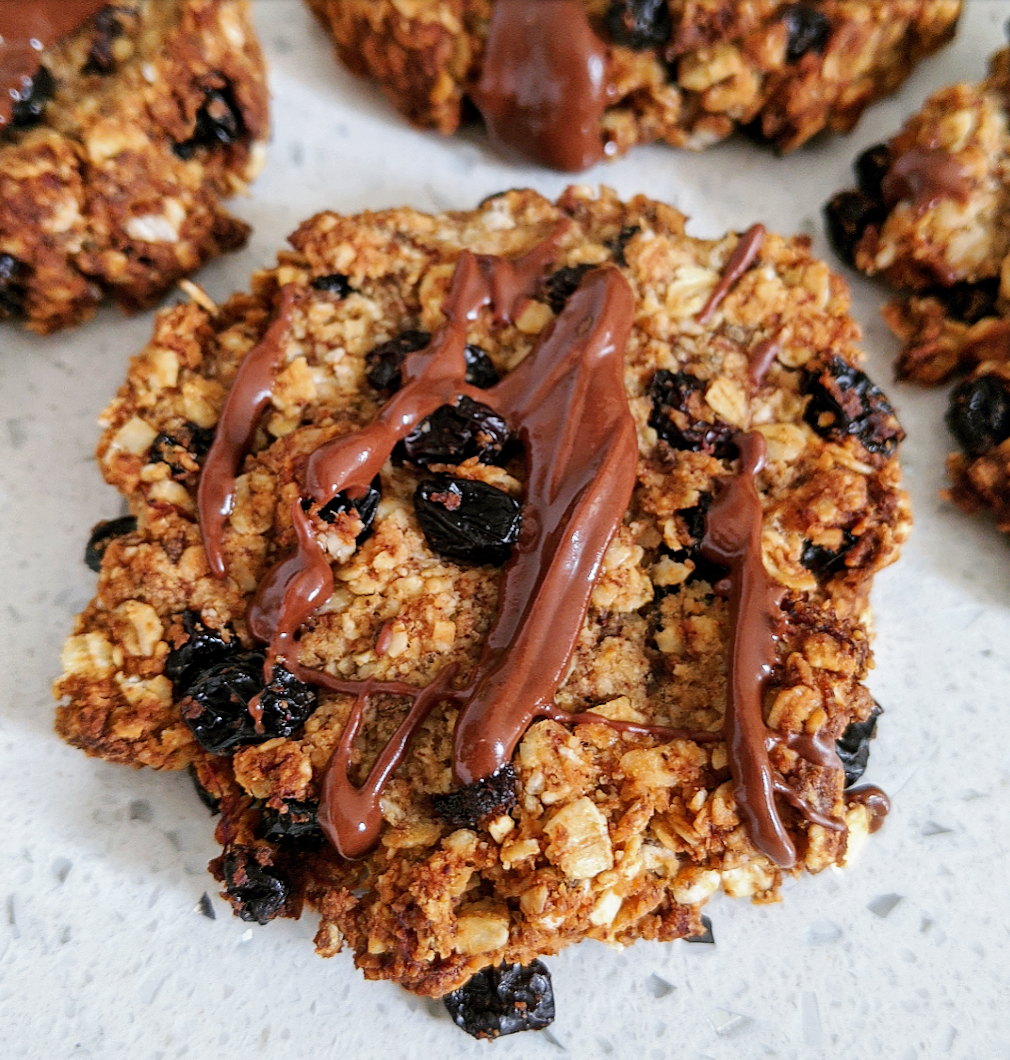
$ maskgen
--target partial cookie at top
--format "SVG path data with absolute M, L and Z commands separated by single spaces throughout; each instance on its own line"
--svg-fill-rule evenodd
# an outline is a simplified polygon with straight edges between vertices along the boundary
M 874 819 L 831 749 L 841 737 L 854 780 L 876 708 L 863 682 L 870 663 L 868 595 L 873 574 L 894 560 L 910 525 L 895 452 L 903 434 L 885 397 L 863 373 L 845 284 L 809 254 L 809 242 L 754 230 L 709 242 L 686 236 L 684 216 L 659 202 L 572 187 L 555 204 L 528 190 L 493 195 L 476 210 L 428 216 L 405 208 L 350 217 L 324 212 L 302 225 L 274 267 L 215 311 L 194 303 L 165 311 L 106 414 L 98 461 L 138 522 L 106 547 L 96 594 L 64 648 L 57 730 L 71 743 L 116 762 L 195 770 L 205 796 L 220 808 L 221 857 L 211 865 L 239 916 L 259 923 L 312 906 L 321 916 L 316 949 L 328 956 L 347 946 L 364 973 L 436 997 L 456 990 L 483 969 L 530 962 L 585 937 L 618 943 L 700 934 L 699 908 L 720 885 L 728 894 L 773 900 L 784 873 L 842 863 Z M 501 729 L 477 708 L 497 700 L 489 676 L 522 683 L 531 716 Z M 537 558 L 559 547 L 577 567 L 599 548 L 594 568 L 523 608 L 559 570 Z M 768 814 L 740 795 L 741 763 L 765 770 Z M 769 659 L 752 680 L 727 659 L 735 637 Z M 535 681 L 560 659 L 560 678 L 541 703 Z M 730 717 L 750 725 L 757 742 L 740 752 Z M 416 402 L 434 385 L 447 388 L 420 420 Z M 517 647 L 539 621 L 541 650 L 525 656 Z M 227 453 L 244 452 L 229 486 Z M 745 719 L 737 699 L 761 691 Z M 585 593 L 585 613 L 564 604 Z M 209 454 L 198 439 L 217 432 Z
M 406 6 L 389 0 L 307 0 L 335 40 L 340 59 L 356 74 L 374 79 L 397 108 L 414 124 L 454 133 L 473 102 L 482 110 L 495 138 L 554 168 L 573 170 L 623 153 L 636 144 L 660 141 L 701 150 L 742 127 L 790 152 L 821 130 L 849 131 L 870 102 L 895 90 L 919 60 L 942 46 L 954 34 L 961 0 L 829 0 L 796 3 L 772 0 L 741 4 L 734 0 L 531 0 L 424 0 Z M 579 148 L 537 143 L 547 128 L 555 141 L 580 140 Z M 536 38 L 544 47 L 522 44 L 525 34 Z
M 221 200 L 243 190 L 262 165 L 268 123 L 265 69 L 246 0 L 131 0 L 113 5 L 77 4 L 86 17 L 64 36 L 48 42 L 39 66 L 20 86 L 20 98 L 0 132 L 0 315 L 44 333 L 87 320 L 102 301 L 113 300 L 129 311 L 149 306 L 182 277 L 188 276 L 216 254 L 243 246 L 249 228 L 226 213 Z M 36 5 L 20 3 L 18 16 L 28 27 Z M 0 46 L 5 72 L 16 39 Z

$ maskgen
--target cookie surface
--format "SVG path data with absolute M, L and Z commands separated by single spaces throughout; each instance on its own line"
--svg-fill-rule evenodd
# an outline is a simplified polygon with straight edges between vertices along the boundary
M 223 251 L 237 249 L 247 239 L 248 227 L 225 212 L 220 200 L 242 190 L 261 166 L 268 122 L 264 64 L 245 0 L 133 0 L 102 6 L 43 52 L 41 65 L 23 91 L 29 105 L 16 106 L 9 122 L 0 127 L 0 313 L 44 334 L 85 320 L 108 298 L 131 310 L 149 306 L 174 284 Z
M 508 0 L 426 0 L 406 6 L 389 0 L 308 0 L 333 37 L 342 61 L 355 73 L 375 79 L 396 107 L 414 123 L 450 134 L 458 127 L 469 103 L 475 102 L 491 125 L 492 136 L 555 168 L 577 170 L 603 158 L 622 154 L 635 144 L 661 141 L 700 150 L 743 126 L 788 152 L 822 130 L 849 131 L 870 102 L 895 90 L 918 61 L 951 38 L 960 12 L 960 0 L 827 0 L 817 3 L 656 0 L 552 0 L 547 4 Z M 534 144 L 546 123 L 562 141 L 583 124 L 579 151 Z M 501 95 L 525 98 L 533 111 L 523 120 Z M 559 113 L 552 113 L 552 92 L 538 93 L 545 82 L 566 100 Z M 543 49 L 516 43 L 526 34 L 549 43 Z M 585 103 L 595 93 L 595 110 Z
M 874 823 L 873 801 L 844 787 L 858 776 L 874 704 L 862 682 L 869 664 L 868 593 L 873 573 L 894 559 L 910 524 L 895 453 L 902 434 L 888 403 L 861 371 L 845 285 L 809 255 L 808 242 L 754 230 L 713 242 L 689 238 L 675 209 L 573 187 L 554 205 L 533 192 L 505 192 L 470 213 L 320 214 L 301 227 L 277 265 L 215 312 L 196 303 L 166 310 L 106 417 L 99 458 L 105 477 L 128 498 L 137 527 L 105 544 L 97 593 L 65 647 L 57 730 L 74 745 L 117 762 L 194 770 L 202 791 L 221 814 L 216 872 L 239 916 L 255 922 L 298 913 L 306 901 L 321 913 L 317 950 L 351 949 L 365 974 L 440 997 L 491 965 L 524 964 L 587 936 L 620 943 L 701 934 L 699 908 L 714 891 L 774 899 L 783 873 L 837 864 Z M 462 740 L 489 673 L 535 682 L 561 659 L 559 684 L 488 751 Z M 550 585 L 557 568 L 529 560 L 540 527 L 551 540 L 574 541 L 573 563 L 599 547 L 600 562 L 521 617 L 507 646 L 498 651 L 522 576 Z M 624 496 L 571 529 L 575 502 L 550 526 L 543 517 L 581 468 L 617 451 L 616 470 L 591 474 L 576 498 Z M 557 364 L 585 402 L 580 416 L 519 398 L 539 366 Z M 491 416 L 452 398 L 412 424 L 409 406 L 436 375 L 504 421 L 504 436 Z M 229 505 L 211 504 L 223 445 L 245 431 Z M 289 593 L 294 559 L 309 556 L 325 592 Z M 334 456 L 371 453 L 355 480 L 319 478 Z M 611 367 L 591 372 L 564 358 L 579 347 Z M 554 607 L 536 652 L 521 652 L 544 609 Z M 285 644 L 281 635 L 288 604 L 309 607 Z M 763 805 L 741 785 L 755 768 L 769 785 Z M 455 334 L 458 375 L 439 370 Z M 587 606 L 573 617 L 564 601 L 582 592 Z M 626 494 L 609 492 L 630 467 Z M 266 684 L 264 643 L 276 663 Z M 395 420 L 401 442 L 384 448 Z

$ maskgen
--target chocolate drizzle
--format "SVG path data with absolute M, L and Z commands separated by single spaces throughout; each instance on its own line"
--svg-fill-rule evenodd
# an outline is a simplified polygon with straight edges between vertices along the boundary
M 847 790 L 845 794 L 848 802 L 865 806 L 869 812 L 870 817 L 869 826 L 869 833 L 874 833 L 880 829 L 891 808 L 890 801 L 886 793 L 876 786 L 867 784 Z
M 733 286 L 751 265 L 759 253 L 765 237 L 765 227 L 760 224 L 754 224 L 740 238 L 724 267 L 719 280 L 696 319 L 698 323 L 704 325 L 708 323 Z
M 93 15 L 107 5 L 108 0 L 6 0 L 0 3 L 0 131 L 10 122 L 14 104 L 30 87 L 40 68 L 42 52 L 76 29 Z
M 920 147 L 914 147 L 899 156 L 890 167 L 881 184 L 882 196 L 890 207 L 903 200 L 910 200 L 914 208 L 920 212 L 932 207 L 941 199 L 950 198 L 965 202 L 970 192 L 968 175 L 960 161 L 948 151 L 938 148 L 925 149 Z
M 777 335 L 758 343 L 749 353 L 747 378 L 752 390 L 760 389 L 765 383 L 767 375 L 781 350 L 781 344 Z
M 606 81 L 607 49 L 591 28 L 583 4 L 576 0 L 497 0 L 493 7 L 481 78 L 471 93 L 484 118 L 496 149 L 520 154 L 542 164 L 566 171 L 580 171 L 605 157 L 601 120 L 610 92 Z
M 615 721 L 589 711 L 570 715 L 552 702 L 567 671 L 606 550 L 625 517 L 635 482 L 639 448 L 623 382 L 625 346 L 633 323 L 634 295 L 622 273 L 610 264 L 590 271 L 520 365 L 491 388 L 479 390 L 466 383 L 467 328 L 485 308 L 499 324 L 511 322 L 534 293 L 570 222 L 562 221 L 545 241 L 515 261 L 462 251 L 445 306 L 445 320 L 426 347 L 407 356 L 402 366 L 403 385 L 368 426 L 320 446 L 309 458 L 299 492 L 291 507 L 297 549 L 268 572 L 253 597 L 247 617 L 252 636 L 268 645 L 266 677 L 279 662 L 299 680 L 356 698 L 324 777 L 319 823 L 342 857 L 361 857 L 377 843 L 382 820 L 378 797 L 422 722 L 440 702 L 458 706 L 452 772 L 459 785 L 475 784 L 509 763 L 522 734 L 537 716 L 569 724 L 603 723 L 627 733 L 708 742 L 726 739 L 738 806 L 756 846 L 783 868 L 794 865 L 796 854 L 774 802 L 780 795 L 813 822 L 837 830 L 844 825 L 806 805 L 772 768 L 768 751 L 782 743 L 818 766 L 839 768 L 833 745 L 818 736 L 779 736 L 763 724 L 762 693 L 777 660 L 773 625 L 782 593 L 765 571 L 761 556 L 762 511 L 754 477 L 764 464 L 764 439 L 755 433 L 739 436 L 740 471 L 726 481 L 707 515 L 702 554 L 730 568 L 728 583 L 732 623 L 727 708 L 723 732 L 693 732 Z M 465 395 L 483 401 L 505 419 L 524 447 L 527 465 L 521 538 L 502 574 L 498 608 L 476 667 L 460 687 L 456 665 L 445 667 L 425 689 L 397 682 L 347 680 L 299 664 L 298 630 L 333 593 L 331 562 L 317 540 L 317 513 L 339 493 L 353 498 L 367 489 L 401 439 L 439 407 Z M 214 573 L 224 577 L 223 526 L 233 507 L 235 476 L 270 397 L 272 378 L 280 366 L 282 339 L 290 326 L 296 288 L 285 287 L 276 318 L 236 374 L 200 484 L 199 505 L 205 545 Z M 406 696 L 412 705 L 360 788 L 350 783 L 347 765 L 370 695 Z M 759 247 L 761 231 L 747 246 L 726 269 L 739 275 Z

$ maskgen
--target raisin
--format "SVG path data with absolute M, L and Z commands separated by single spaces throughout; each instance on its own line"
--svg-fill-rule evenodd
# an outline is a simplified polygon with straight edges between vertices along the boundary
M 506 814 L 515 806 L 518 796 L 518 781 L 514 768 L 508 762 L 488 777 L 449 793 L 431 796 L 435 813 L 452 828 L 476 828 L 485 818 Z
M 635 225 L 633 226 L 623 226 L 614 240 L 610 241 L 607 245 L 611 251 L 614 262 L 619 266 L 626 267 L 627 263 L 625 256 L 625 250 L 628 244 L 640 231 L 640 226 Z
M 263 838 L 275 842 L 287 839 L 321 838 L 323 834 L 317 819 L 317 804 L 290 799 L 286 800 L 284 811 L 267 806 L 262 809 Z
M 701 934 L 690 936 L 685 936 L 685 941 L 689 943 L 702 944 L 715 944 L 712 922 L 709 917 L 702 915 L 701 919 L 703 930 Z
M 237 915 L 244 921 L 265 924 L 279 914 L 287 900 L 291 885 L 275 867 L 259 865 L 254 848 L 232 847 L 223 855 L 222 866 L 227 897 Z
M 733 458 L 737 451 L 734 441 L 735 428 L 719 421 L 710 422 L 700 417 L 708 410 L 704 403 L 704 396 L 707 384 L 691 374 L 660 369 L 654 376 L 649 393 L 653 407 L 649 422 L 661 439 L 675 449 L 706 453 L 721 458 Z
M 0 254 L 0 318 L 19 318 L 23 316 L 25 301 L 27 293 L 26 282 L 29 270 L 25 263 L 8 254 Z
M 543 285 L 544 294 L 548 303 L 555 314 L 560 313 L 569 298 L 577 288 L 586 274 L 598 266 L 588 264 L 582 264 L 575 266 L 566 266 L 556 271 L 544 280 Z
M 555 1008 L 550 972 L 541 961 L 535 960 L 526 966 L 505 964 L 495 968 L 485 967 L 461 987 L 445 996 L 444 1003 L 454 1022 L 474 1038 L 492 1039 L 521 1031 L 542 1029 L 554 1022 Z
M 99 11 L 92 21 L 94 34 L 83 72 L 87 74 L 108 74 L 114 69 L 115 61 L 113 42 L 123 35 L 123 28 L 114 9 L 109 6 Z
M 199 463 L 209 450 L 214 437 L 214 430 L 200 427 L 193 423 L 187 422 L 178 428 L 174 428 L 172 433 L 160 432 L 151 444 L 148 454 L 148 463 L 164 462 L 168 465 L 174 478 L 183 478 L 188 474 L 199 470 Z
M 332 524 L 340 514 L 355 511 L 363 525 L 363 529 L 355 539 L 359 545 L 369 536 L 381 498 L 381 484 L 379 476 L 376 476 L 363 496 L 351 499 L 343 490 L 319 509 L 318 514 L 323 521 Z M 307 510 L 311 506 L 310 502 L 302 500 L 303 509 Z
M 100 572 L 103 558 L 107 548 L 113 539 L 132 533 L 137 529 L 137 519 L 133 516 L 124 516 L 117 519 L 102 521 L 94 526 L 87 544 L 84 557 L 85 562 L 90 569 L 96 572 Z
M 850 787 L 860 779 L 867 767 L 869 756 L 869 742 L 873 738 L 878 717 L 883 713 L 883 709 L 875 703 L 866 721 L 851 723 L 840 738 L 836 741 L 836 751 L 843 764 L 845 775 L 845 786 Z
M 12 90 L 13 102 L 9 127 L 16 129 L 28 128 L 37 124 L 42 120 L 46 106 L 55 92 L 56 82 L 50 71 L 45 66 L 41 66 L 32 78 L 23 78 L 21 91 Z
M 425 348 L 431 340 L 430 332 L 410 329 L 389 340 L 374 347 L 366 356 L 366 375 L 368 383 L 376 390 L 392 392 L 398 390 L 402 382 L 400 369 L 407 355 Z
M 985 375 L 963 381 L 953 391 L 946 416 L 947 424 L 963 449 L 972 457 L 981 456 L 1010 437 L 1010 394 L 1004 381 L 997 376 Z
M 971 325 L 986 317 L 998 315 L 997 303 L 999 295 L 1000 283 L 999 276 L 976 282 L 961 282 L 948 287 L 935 289 L 932 293 L 944 306 L 949 316 L 958 321 Z
M 807 3 L 795 3 L 787 6 L 783 11 L 781 17 L 787 29 L 786 61 L 791 63 L 797 61 L 810 52 L 823 53 L 827 45 L 831 32 L 831 24 L 827 17 L 815 7 Z
M 521 505 L 505 492 L 483 482 L 442 476 L 421 482 L 415 491 L 414 500 L 417 518 L 429 546 L 434 552 L 461 561 L 501 565 L 509 559 L 512 546 L 518 541 L 521 521 Z
M 208 90 L 203 103 L 197 112 L 193 134 L 188 140 L 174 145 L 174 153 L 182 160 L 189 161 L 199 147 L 215 147 L 234 143 L 243 136 L 245 127 L 241 113 L 230 87 Z
M 868 452 L 890 456 L 905 436 L 885 395 L 863 372 L 835 355 L 822 367 L 805 373 L 801 390 L 811 398 L 804 414 L 805 421 L 820 435 L 830 441 L 843 442 L 848 435 L 857 438 Z
M 182 625 L 188 639 L 170 651 L 164 666 L 164 674 L 172 681 L 177 700 L 183 698 L 192 684 L 204 672 L 242 651 L 238 637 L 230 631 L 227 640 L 219 631 L 206 627 L 202 622 L 199 612 L 188 610 L 182 614 Z
M 890 149 L 886 143 L 879 143 L 864 150 L 857 158 L 854 165 L 859 189 L 866 195 L 882 203 L 884 199 L 882 188 L 883 180 L 890 168 Z
M 672 20 L 667 0 L 612 0 L 605 16 L 606 25 L 612 39 L 616 43 L 637 51 L 663 47 L 668 41 L 672 31 Z
M 205 805 L 212 815 L 217 815 L 220 811 L 220 804 L 221 800 L 205 788 L 200 781 L 198 773 L 192 762 L 189 767 L 190 776 L 197 794 L 201 802 Z
M 504 451 L 511 437 L 508 425 L 493 409 L 464 395 L 460 397 L 455 405 L 442 405 L 405 437 L 394 452 L 394 462 L 400 464 L 407 460 L 420 467 L 427 467 L 432 464 L 460 464 L 472 457 L 477 457 L 482 464 L 501 464 Z
M 840 259 L 851 266 L 855 265 L 855 250 L 868 227 L 881 224 L 887 216 L 887 209 L 881 202 L 860 191 L 842 191 L 829 200 L 824 209 L 828 237 L 833 248 Z
M 205 750 L 216 755 L 230 754 L 239 745 L 256 743 L 277 737 L 290 736 L 300 727 L 314 710 L 316 702 L 315 692 L 280 666 L 275 666 L 272 681 L 265 688 L 263 681 L 264 654 L 255 651 L 237 653 L 211 666 L 191 683 L 180 706 L 180 712 L 197 740 Z M 257 732 L 247 704 L 259 693 L 263 732 Z
M 838 550 L 831 550 L 819 545 L 815 545 L 811 542 L 806 542 L 801 557 L 801 564 L 818 577 L 826 577 L 845 569 L 845 559 L 858 539 L 847 530 L 843 530 L 843 541 Z
M 334 273 L 315 278 L 311 284 L 312 288 L 321 292 L 331 294 L 340 299 L 345 298 L 355 290 L 351 285 L 347 276 L 339 273 Z

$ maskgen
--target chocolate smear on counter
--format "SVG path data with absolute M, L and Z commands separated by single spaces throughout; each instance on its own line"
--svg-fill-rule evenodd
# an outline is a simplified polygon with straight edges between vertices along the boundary
M 726 263 L 719 280 L 696 319 L 700 324 L 704 325 L 709 322 L 717 309 L 734 285 L 752 264 L 760 251 L 766 232 L 762 224 L 754 224 L 739 239 L 737 244 Z
M 758 389 L 764 385 L 768 374 L 778 355 L 781 351 L 781 345 L 778 336 L 761 341 L 749 351 L 748 380 L 752 389 Z
M 607 80 L 607 47 L 594 32 L 580 0 L 497 0 L 493 7 L 481 78 L 470 94 L 483 116 L 493 145 L 505 153 L 517 153 L 544 165 L 570 172 L 586 169 L 605 157 L 601 120 L 609 97 Z
M 10 122 L 14 104 L 28 91 L 40 68 L 42 52 L 57 43 L 108 4 L 108 0 L 3 0 L 0 4 L 0 132 Z
M 968 176 L 960 161 L 948 151 L 938 148 L 927 149 L 914 147 L 899 156 L 893 163 L 882 181 L 881 188 L 884 200 L 890 207 L 903 200 L 910 200 L 916 210 L 920 212 L 932 207 L 941 199 L 950 198 L 965 202 L 970 194 Z
M 867 784 L 847 790 L 844 794 L 847 802 L 851 804 L 859 804 L 866 807 L 870 814 L 869 833 L 874 833 L 880 829 L 891 808 L 889 797 L 878 787 Z
M 242 460 L 250 448 L 259 420 L 270 401 L 275 377 L 283 352 L 281 344 L 290 324 L 290 316 L 296 288 L 290 284 L 282 289 L 279 311 L 261 340 L 245 357 L 231 386 L 199 481 L 197 500 L 202 537 L 210 568 L 216 577 L 223 578 L 226 572 L 223 550 L 223 529 L 225 521 L 235 507 L 235 480 Z
M 810 738 L 778 736 L 766 727 L 763 716 L 763 692 L 776 664 L 776 641 L 773 630 L 784 591 L 767 573 L 763 564 L 761 538 L 764 514 L 754 478 L 764 465 L 766 452 L 765 440 L 759 432 L 751 432 L 737 436 L 741 462 L 737 474 L 726 480 L 706 514 L 706 530 L 700 548 L 706 558 L 730 568 L 730 636 L 724 733 L 734 786 L 734 799 L 754 845 L 782 869 L 794 867 L 797 854 L 777 808 L 775 796 L 779 795 L 815 823 L 840 831 L 844 825 L 806 805 L 776 772 L 769 758 L 769 748 L 782 741 L 818 764 L 834 764 L 822 745 Z

